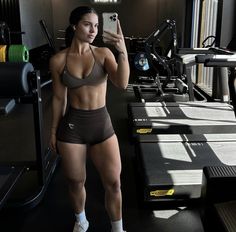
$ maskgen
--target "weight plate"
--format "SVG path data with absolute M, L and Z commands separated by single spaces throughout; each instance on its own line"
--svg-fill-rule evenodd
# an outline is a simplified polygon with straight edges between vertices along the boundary
M 5 45 L 0 45 L 0 62 L 6 62 L 6 52 L 7 46 Z
M 134 60 L 134 64 L 137 69 L 142 71 L 146 71 L 149 70 L 149 66 L 147 57 L 145 53 L 144 52 L 140 52 L 136 54 Z
M 29 52 L 27 48 L 23 45 L 10 45 L 8 52 L 8 58 L 9 62 L 28 62 L 29 60 Z

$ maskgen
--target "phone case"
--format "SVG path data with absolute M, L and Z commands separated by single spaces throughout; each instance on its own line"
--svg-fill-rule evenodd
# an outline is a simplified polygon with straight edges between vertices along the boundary
M 103 16 L 103 31 L 109 31 L 115 33 L 117 33 L 117 24 L 118 14 L 115 12 L 106 12 L 102 14 Z

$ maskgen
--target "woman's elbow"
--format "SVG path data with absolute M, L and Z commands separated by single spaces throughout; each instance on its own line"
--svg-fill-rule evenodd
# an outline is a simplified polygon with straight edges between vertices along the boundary
M 66 104 L 66 98 L 62 96 L 57 95 L 53 95 L 53 102 L 57 105 L 62 105 Z
M 121 88 L 125 90 L 127 89 L 129 82 L 129 76 L 131 75 L 127 74 L 126 77 L 125 76 L 123 83 L 122 81 L 122 85 Z
M 124 84 L 123 84 L 121 88 L 122 90 L 126 90 L 128 86 L 128 82 Z
M 124 81 L 126 82 L 121 82 L 117 84 L 117 87 L 121 89 L 122 90 L 126 90 L 128 86 L 128 81 Z
M 114 85 L 120 89 L 124 90 L 128 87 L 129 79 L 129 74 L 126 75 L 125 73 L 125 76 L 123 72 L 122 74 L 114 76 L 114 78 L 112 78 L 112 81 Z

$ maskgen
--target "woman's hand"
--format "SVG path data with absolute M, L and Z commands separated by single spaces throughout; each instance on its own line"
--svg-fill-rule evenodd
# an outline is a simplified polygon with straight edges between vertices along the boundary
M 57 139 L 56 138 L 56 134 L 51 134 L 50 137 L 50 144 L 49 145 L 51 149 L 52 149 L 55 153 L 57 149 L 56 148 Z
M 119 20 L 117 21 L 118 27 L 117 34 L 108 31 L 104 31 L 103 35 L 103 41 L 108 44 L 113 45 L 119 53 L 126 53 L 126 47 L 123 34 L 122 31 Z

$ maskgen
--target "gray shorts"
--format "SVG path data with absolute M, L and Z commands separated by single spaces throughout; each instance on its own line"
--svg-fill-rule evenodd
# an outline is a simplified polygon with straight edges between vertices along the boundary
M 109 114 L 105 106 L 99 109 L 91 110 L 75 109 L 70 107 L 63 118 L 61 120 L 57 132 L 57 140 L 63 142 L 81 144 L 85 144 L 92 145 L 100 143 L 112 136 L 115 133 L 112 124 Z

